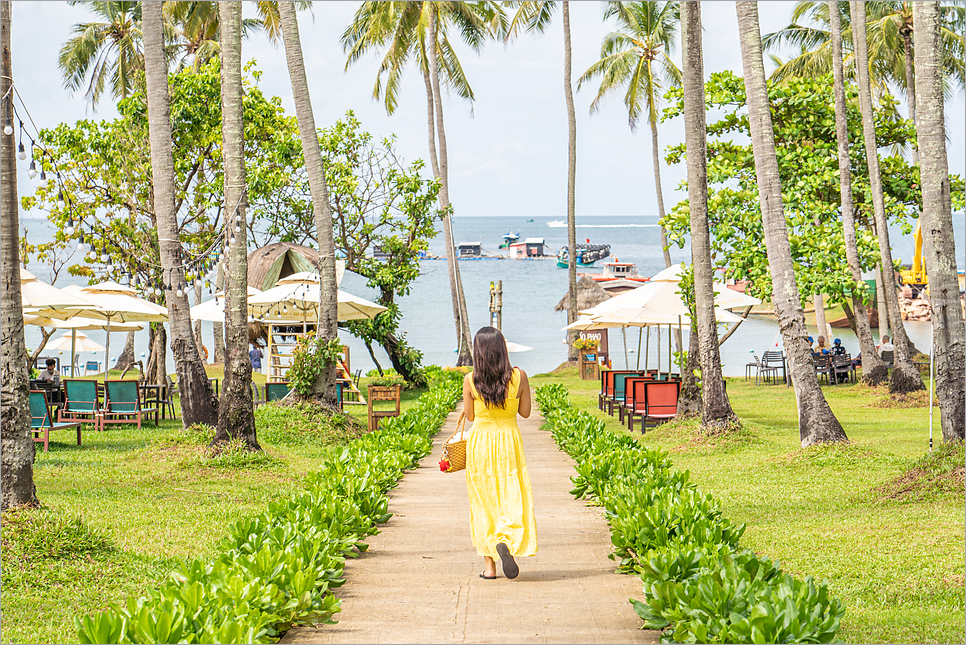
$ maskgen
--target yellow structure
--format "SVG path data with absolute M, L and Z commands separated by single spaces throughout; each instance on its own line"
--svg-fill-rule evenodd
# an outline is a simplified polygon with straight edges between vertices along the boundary
M 902 282 L 907 285 L 915 287 L 923 287 L 928 285 L 928 277 L 922 259 L 923 236 L 921 228 L 921 217 L 917 222 L 914 233 L 915 245 L 915 252 L 911 269 L 906 269 L 901 272 Z

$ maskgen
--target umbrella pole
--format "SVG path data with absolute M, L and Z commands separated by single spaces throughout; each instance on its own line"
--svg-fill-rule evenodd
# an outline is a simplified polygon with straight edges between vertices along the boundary
M 645 347 L 645 370 L 647 370 L 649 366 L 649 340 L 650 326 L 648 326 L 646 330 L 647 341 Z
M 639 340 L 637 352 L 637 370 L 640 370 L 640 364 L 641 344 L 643 333 L 643 326 L 639 330 Z
M 75 377 L 74 361 L 76 340 L 76 329 L 72 329 L 71 336 L 71 352 L 70 361 L 71 365 L 70 370 L 71 378 Z
M 673 324 L 669 323 L 668 346 L 668 362 L 669 360 L 668 369 L 668 378 L 670 379 L 671 376 L 673 359 L 672 352 L 672 325 Z
M 110 343 L 110 325 L 112 319 L 108 318 L 107 323 L 106 336 L 105 359 L 105 370 L 104 377 L 106 381 L 108 379 L 109 361 L 110 351 L 109 353 Z
M 661 360 L 661 325 L 657 325 L 657 360 L 658 374 L 658 378 L 660 378 Z
M 682 326 L 682 320 L 680 314 L 678 317 L 678 334 L 682 340 L 682 346 L 679 348 L 682 353 L 681 355 L 682 363 L 679 367 L 679 375 L 683 376 L 683 366 L 687 363 L 684 359 L 683 337 Z
M 627 346 L 626 331 L 626 327 L 621 327 L 623 341 L 625 358 L 625 370 L 628 369 L 628 357 Z

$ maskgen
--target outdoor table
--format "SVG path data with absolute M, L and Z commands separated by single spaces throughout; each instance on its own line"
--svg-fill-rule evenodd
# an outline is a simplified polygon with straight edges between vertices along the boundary
M 167 389 L 166 385 L 158 384 L 138 384 L 142 394 L 142 403 L 146 406 L 153 403 L 155 408 L 156 426 L 157 424 L 159 410 L 160 408 L 160 418 L 165 420 L 165 408 L 164 403 L 167 398 L 166 393 Z

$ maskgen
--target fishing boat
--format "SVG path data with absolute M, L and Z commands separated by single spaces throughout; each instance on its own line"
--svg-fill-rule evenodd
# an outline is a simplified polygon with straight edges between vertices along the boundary
M 567 222 L 560 220 L 553 220 L 546 225 L 549 227 L 558 228 L 562 228 L 567 226 Z
M 585 243 L 587 244 L 577 244 L 575 254 L 578 267 L 591 267 L 596 262 L 610 256 L 610 245 L 600 245 Z M 569 268 L 569 247 L 562 247 L 557 256 L 557 266 L 560 268 Z
M 503 241 L 498 248 L 509 248 L 511 245 L 519 240 L 520 235 L 516 234 L 511 231 L 503 236 Z
M 529 220 L 525 220 L 529 223 L 535 222 L 534 221 L 534 219 L 527 219 Z
M 599 273 L 578 274 L 579 277 L 585 276 L 589 277 L 599 284 L 608 293 L 614 294 L 636 288 L 647 282 L 649 278 L 638 275 L 636 265 L 630 262 L 621 262 L 615 257 L 613 262 L 603 264 L 603 271 Z

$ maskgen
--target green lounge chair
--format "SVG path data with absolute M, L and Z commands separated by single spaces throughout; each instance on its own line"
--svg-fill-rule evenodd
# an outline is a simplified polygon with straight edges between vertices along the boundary
M 75 379 L 65 379 L 63 383 L 64 389 L 64 404 L 58 411 L 58 422 L 73 421 L 88 421 L 94 424 L 94 430 L 101 430 L 101 413 L 96 381 Z
M 271 382 L 265 384 L 265 401 L 267 402 L 278 401 L 285 397 L 291 389 L 289 382 Z
M 40 390 L 31 390 L 29 396 L 29 403 L 31 418 L 31 430 L 33 434 L 34 441 L 43 443 L 45 452 L 49 452 L 49 434 L 51 430 L 76 428 L 77 434 L 77 445 L 81 445 L 81 422 L 61 423 L 54 423 L 50 410 L 50 406 L 44 391 Z
M 102 417 L 102 427 L 108 423 L 136 423 L 140 430 L 143 416 L 155 413 L 155 424 L 158 425 L 157 408 L 144 408 L 142 404 L 137 380 L 106 380 L 105 408 Z

